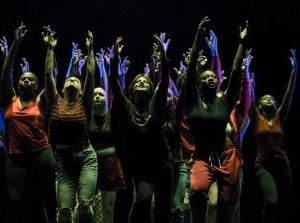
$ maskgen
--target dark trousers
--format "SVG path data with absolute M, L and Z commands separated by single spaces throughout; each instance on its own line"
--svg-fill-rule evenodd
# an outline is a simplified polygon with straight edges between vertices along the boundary
M 133 178 L 135 191 L 135 196 L 134 203 L 131 210 L 130 218 L 129 223 L 152 223 L 150 222 L 158 223 L 167 223 L 171 221 L 171 215 L 172 195 L 174 183 L 174 166 L 171 161 L 163 167 L 158 171 L 157 171 L 155 176 L 148 177 L 146 173 L 145 176 L 140 175 Z M 154 199 L 153 222 L 152 220 L 151 205 L 153 194 L 154 195 Z
M 0 222 L 6 223 L 7 221 L 8 207 L 7 202 L 8 204 L 8 196 L 7 177 L 7 157 L 5 149 L 2 147 L 0 147 L 0 208 L 1 212 L 0 217 Z
M 35 152 L 18 155 L 10 155 L 9 157 L 7 169 L 8 173 L 9 203 L 9 223 L 30 223 L 34 222 L 45 223 L 49 223 L 46 208 L 47 198 L 49 189 L 51 185 L 54 185 L 54 159 L 51 147 Z
M 259 222 L 284 222 L 287 220 L 285 216 L 287 216 L 289 211 L 288 205 L 291 198 L 292 184 L 292 175 L 291 170 L 289 165 L 280 165 L 271 167 L 260 165 L 256 167 L 255 177 L 257 185 L 258 186 L 262 201 L 262 204 Z

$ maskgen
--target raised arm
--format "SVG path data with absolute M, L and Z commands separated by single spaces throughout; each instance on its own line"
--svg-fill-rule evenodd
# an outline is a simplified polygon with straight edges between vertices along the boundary
M 81 51 L 78 47 L 78 44 L 73 42 L 72 43 L 72 51 L 70 60 L 68 68 L 66 75 L 66 78 L 73 76 L 74 74 L 78 74 L 78 75 L 82 76 L 81 73 L 82 75 L 81 71 L 82 67 L 85 63 L 86 58 L 82 57 L 82 55 Z M 77 61 L 75 60 L 80 59 Z
M 239 70 L 240 66 L 242 57 L 244 52 L 244 43 L 246 39 L 248 31 L 248 21 L 246 21 L 246 24 L 244 29 L 242 30 L 240 26 L 239 40 L 239 44 L 238 47 L 233 63 L 233 65 L 231 73 L 229 77 L 229 80 L 227 88 L 225 91 L 225 93 L 227 96 L 230 111 L 233 108 L 236 101 L 238 92 L 237 91 L 239 85 L 240 87 Z
M 198 59 L 199 48 L 201 37 L 203 36 L 206 29 L 206 26 L 210 20 L 209 17 L 204 17 L 201 21 L 198 27 L 196 35 L 194 39 L 193 45 L 191 51 L 189 62 L 187 69 L 187 72 L 185 82 L 185 88 L 184 90 L 185 94 L 184 99 L 185 97 L 185 103 L 191 104 L 197 100 L 198 91 L 197 88 L 197 83 L 196 70 Z
M 25 57 L 23 58 L 22 59 L 22 63 L 21 61 L 20 66 L 22 73 L 30 72 L 30 67 L 29 63 Z
M 219 57 L 218 48 L 218 40 L 216 35 L 211 29 L 209 39 L 207 36 L 206 38 L 206 42 L 211 53 L 212 58 L 211 65 L 211 69 L 217 74 L 219 89 L 222 81 L 222 73 L 221 62 Z
M 92 32 L 88 31 L 88 36 L 86 39 L 86 45 L 88 53 L 87 54 L 87 61 L 86 72 L 86 76 L 83 89 L 83 98 L 88 106 L 92 107 L 93 102 L 94 82 L 95 66 L 95 62 L 93 48 L 93 36 Z
M 20 45 L 24 38 L 27 31 L 27 30 L 24 29 L 26 28 L 22 23 L 21 26 L 16 29 L 14 36 L 14 41 L 12 44 L 4 63 L 3 69 L 1 74 L 0 83 L 0 90 L 1 104 L 2 106 L 6 106 L 13 98 L 15 96 L 15 92 L 13 86 L 13 69 L 17 52 Z
M 8 56 L 8 44 L 7 40 L 5 36 L 4 35 L 1 39 L 0 37 L 0 48 L 2 55 L 3 53 L 4 59 Z
M 163 113 L 163 111 L 165 107 L 167 97 L 169 82 L 169 69 L 167 55 L 167 48 L 168 48 L 165 44 L 164 40 L 165 34 L 161 34 L 159 35 L 161 36 L 155 35 L 153 35 L 157 43 L 156 43 L 160 56 L 160 70 L 159 68 L 160 76 L 160 81 L 158 87 L 158 89 L 155 95 L 155 104 L 157 111 Z M 161 39 L 162 35 L 164 36 L 163 39 L 162 37 Z
M 119 71 L 119 79 L 121 86 L 123 90 L 126 88 L 126 76 L 129 70 L 130 65 L 130 61 L 128 60 L 128 56 L 123 57 L 125 58 L 120 58 Z
M 58 71 L 57 61 L 56 58 L 55 54 L 53 54 L 53 59 L 54 63 L 53 74 L 55 80 L 57 81 Z M 44 32 L 47 33 L 54 33 L 55 35 L 55 31 L 49 26 L 51 25 L 46 25 L 48 26 L 43 26 Z M 48 35 L 43 35 L 43 42 L 46 47 L 47 50 L 48 48 Z
M 113 97 L 113 104 L 115 104 L 115 102 L 120 100 L 124 96 L 118 78 L 118 71 L 119 59 L 120 57 L 118 53 L 121 52 L 117 49 L 120 47 L 121 47 L 122 37 L 118 37 L 115 44 L 114 49 L 114 54 L 112 58 L 110 60 L 110 75 L 109 73 L 110 81 L 110 86 L 112 91 Z
M 57 44 L 57 40 L 55 37 L 55 33 L 54 31 L 48 32 L 50 31 L 46 31 L 45 33 L 42 32 L 44 42 L 47 41 L 47 49 L 47 53 L 45 63 L 45 91 L 46 99 L 48 107 L 49 108 L 52 104 L 56 95 L 57 95 L 57 91 L 55 82 L 53 74 L 54 62 L 54 48 L 55 48 Z
M 251 54 L 251 50 L 247 51 L 245 52 L 247 52 L 241 67 L 242 75 L 241 85 L 239 98 L 235 105 L 236 113 L 236 118 L 238 122 L 239 127 L 241 127 L 244 121 L 244 120 L 248 115 L 248 113 L 250 109 L 252 101 L 251 92 L 251 86 L 250 69 L 250 65 L 253 58 Z
M 291 49 L 291 56 L 290 58 L 292 69 L 289 81 L 287 87 L 286 91 L 281 104 L 278 110 L 280 117 L 282 121 L 285 121 L 289 113 L 291 105 L 294 92 L 296 83 L 298 68 L 297 70 L 298 63 L 297 65 L 296 51 L 295 49 Z
M 99 71 L 99 75 L 100 87 L 102 87 L 105 91 L 107 96 L 108 95 L 109 95 L 108 75 L 105 66 L 105 58 L 104 60 L 105 50 L 102 48 L 101 48 L 99 53 L 96 53 L 97 57 L 96 56 L 96 61 Z

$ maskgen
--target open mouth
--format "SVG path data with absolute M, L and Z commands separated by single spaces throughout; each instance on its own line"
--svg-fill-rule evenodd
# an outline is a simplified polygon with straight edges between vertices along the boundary
M 213 82 L 209 82 L 208 85 L 210 87 L 215 87 L 217 85 Z

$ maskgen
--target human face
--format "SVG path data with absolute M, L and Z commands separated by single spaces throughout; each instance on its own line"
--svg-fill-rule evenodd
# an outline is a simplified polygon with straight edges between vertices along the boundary
M 264 107 L 275 107 L 276 104 L 275 101 L 274 97 L 270 95 L 265 95 L 261 98 L 259 106 Z
M 81 83 L 79 79 L 75 77 L 69 77 L 69 78 L 65 80 L 64 89 L 64 90 L 69 89 L 74 89 L 80 91 L 81 89 Z
M 19 89 L 21 92 L 25 92 L 32 93 L 35 89 L 36 91 L 37 85 L 37 80 L 34 74 L 30 72 L 25 72 L 27 73 L 22 74 L 19 80 L 18 87 L 19 85 Z
M 99 87 L 100 88 L 96 88 L 94 89 L 93 98 L 94 105 L 104 105 L 106 102 L 106 94 L 104 90 L 105 89 L 103 89 Z
M 205 87 L 209 88 L 213 89 L 212 88 L 216 89 L 217 87 L 218 82 L 217 77 L 215 73 L 209 70 L 207 70 L 200 74 L 200 87 Z
M 140 76 L 142 77 L 137 78 L 137 79 L 134 84 L 133 88 L 133 92 L 140 91 L 145 91 L 149 92 L 150 90 L 150 85 L 146 77 Z

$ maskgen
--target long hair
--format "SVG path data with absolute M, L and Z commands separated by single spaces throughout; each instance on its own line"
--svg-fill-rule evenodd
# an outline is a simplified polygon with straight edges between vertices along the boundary
M 142 77 L 146 78 L 148 82 L 150 87 L 149 96 L 151 97 L 153 95 L 154 91 L 154 86 L 152 81 L 149 76 L 143 74 L 139 74 L 134 77 L 134 78 L 130 83 L 128 87 L 128 95 L 130 99 L 132 99 L 133 93 L 134 85 L 138 79 L 138 78 Z

